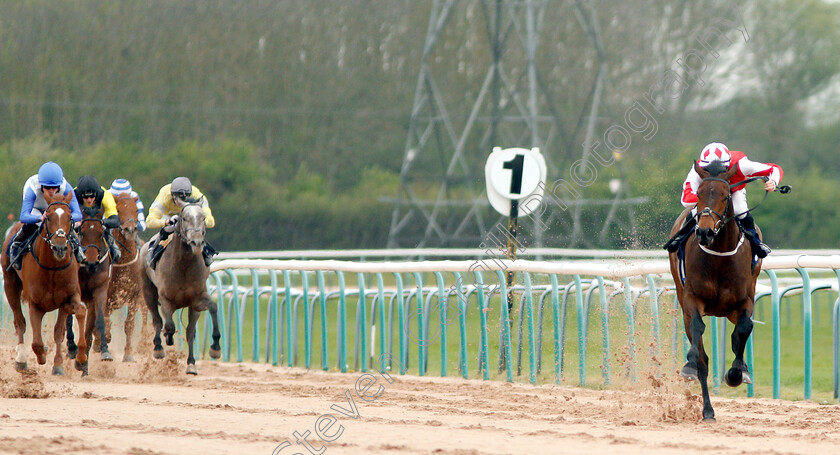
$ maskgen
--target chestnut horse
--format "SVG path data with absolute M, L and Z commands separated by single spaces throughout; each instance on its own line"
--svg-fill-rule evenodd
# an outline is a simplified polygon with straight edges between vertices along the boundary
M 687 357 L 687 362 L 679 374 L 688 380 L 699 380 L 703 399 L 702 415 L 704 420 L 714 421 L 714 411 L 710 402 L 707 380 L 709 359 L 705 351 L 702 338 L 705 327 L 703 316 L 727 317 L 735 326 L 731 338 L 732 350 L 735 355 L 732 365 L 725 376 L 726 383 L 732 387 L 751 382 L 749 371 L 743 357 L 746 344 L 753 327 L 752 320 L 756 281 L 761 269 L 761 260 L 752 265 L 753 253 L 738 224 L 731 199 L 730 178 L 739 170 L 737 165 L 726 171 L 724 167 L 709 166 L 707 171 L 695 162 L 694 168 L 703 180 L 697 190 L 698 201 L 696 208 L 697 225 L 686 241 L 684 263 L 684 283 L 676 251 L 669 255 L 671 273 L 675 283 L 677 295 L 683 314 L 685 330 L 691 344 Z M 686 209 L 680 216 L 671 231 L 672 236 L 679 230 L 685 217 L 690 215 L 690 209 Z
M 109 286 L 111 279 L 110 269 L 112 260 L 109 247 L 105 235 L 106 228 L 103 222 L 102 216 L 103 210 L 96 214 L 90 215 L 86 213 L 79 227 L 80 247 L 85 258 L 80 265 L 78 275 L 82 301 L 87 305 L 88 314 L 84 331 L 85 344 L 90 348 L 92 344 L 94 325 L 99 335 L 99 343 L 100 361 L 113 361 L 113 357 L 108 350 L 108 346 L 105 342 L 105 309 Z M 67 346 L 69 355 L 74 356 L 77 348 L 74 340 L 72 321 L 68 315 L 67 322 Z
M 141 310 L 141 330 L 146 316 L 142 293 L 142 270 L 139 259 L 140 248 L 138 234 L 138 223 L 137 196 L 133 197 L 128 193 L 122 193 L 115 198 L 121 227 L 110 230 L 116 243 L 121 250 L 121 256 L 119 261 L 112 263 L 111 270 L 111 285 L 109 286 L 105 316 L 106 334 L 106 342 L 111 343 L 110 324 L 110 313 L 126 305 L 127 313 L 124 325 L 125 337 L 125 346 L 123 362 L 130 362 L 134 361 L 133 354 L 132 337 L 135 330 L 135 315 L 137 311 Z
M 162 253 L 155 270 L 148 265 L 145 258 L 150 253 L 148 249 L 151 242 L 147 242 L 141 249 L 140 260 L 144 266 L 143 281 L 143 291 L 146 303 L 152 315 L 155 331 L 153 356 L 162 359 L 165 355 L 160 335 L 163 328 L 167 345 L 173 345 L 175 329 L 173 314 L 176 309 L 188 308 L 188 325 L 186 329 L 186 337 L 189 351 L 186 374 L 197 374 L 194 355 L 194 342 L 196 331 L 196 324 L 201 310 L 208 309 L 211 315 L 213 328 L 210 358 L 218 359 L 221 355 L 219 342 L 220 336 L 216 302 L 211 299 L 207 291 L 206 282 L 210 272 L 204 261 L 202 252 L 205 242 L 205 216 L 200 204 L 190 203 L 182 208 L 169 243 Z
M 9 269 L 10 259 L 7 252 L 10 241 L 22 224 L 17 222 L 5 239 L 0 262 L 3 269 L 5 293 L 14 316 L 14 325 L 18 340 L 15 360 L 17 370 L 27 369 L 27 358 L 24 345 L 26 322 L 21 306 L 22 300 L 29 304 L 30 323 L 33 334 L 32 348 L 40 365 L 46 364 L 46 351 L 42 338 L 41 329 L 44 314 L 58 309 L 58 316 L 54 331 L 56 350 L 52 374 L 63 375 L 63 345 L 67 314 L 74 314 L 80 327 L 84 326 L 86 310 L 82 303 L 78 277 L 78 264 L 74 256 L 69 238 L 73 228 L 70 205 L 74 195 L 70 192 L 66 195 L 44 196 L 48 206 L 31 251 L 23 257 L 21 271 Z M 86 375 L 88 370 L 86 342 L 82 339 L 79 344 L 80 350 L 75 357 L 75 368 Z

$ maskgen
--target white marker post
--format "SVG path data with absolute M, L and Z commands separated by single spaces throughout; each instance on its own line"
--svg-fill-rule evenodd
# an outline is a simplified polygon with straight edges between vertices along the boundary
M 501 214 L 509 217 L 508 224 L 508 233 L 506 254 L 509 260 L 516 260 L 516 239 L 518 228 L 518 215 L 527 215 L 537 208 L 542 199 L 546 179 L 547 169 L 545 161 L 539 149 L 535 147 L 530 149 L 520 148 L 513 148 L 503 149 L 495 146 L 486 163 L 485 168 L 486 185 L 488 198 L 492 206 Z M 510 290 L 514 281 L 514 272 L 507 272 L 508 304 L 512 309 L 512 294 Z M 530 199 L 537 202 L 520 206 L 519 202 L 524 199 Z

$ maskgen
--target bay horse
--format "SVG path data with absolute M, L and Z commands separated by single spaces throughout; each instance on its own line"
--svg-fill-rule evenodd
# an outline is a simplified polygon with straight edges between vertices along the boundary
M 737 164 L 727 171 L 724 165 L 710 165 L 705 169 L 695 162 L 694 169 L 702 179 L 697 191 L 696 220 L 698 225 L 686 241 L 684 253 L 684 276 L 681 272 L 677 252 L 669 254 L 670 270 L 676 286 L 676 291 L 683 315 L 685 330 L 691 344 L 687 357 L 687 362 L 679 374 L 688 380 L 699 380 L 703 399 L 702 417 L 706 421 L 714 421 L 714 411 L 710 402 L 707 379 L 709 359 L 705 351 L 702 338 L 705 327 L 703 316 L 725 317 L 735 325 L 731 336 L 734 359 L 724 378 L 728 385 L 734 387 L 744 383 L 752 383 L 748 367 L 743 358 L 746 343 L 753 327 L 752 320 L 756 282 L 761 270 L 761 260 L 753 264 L 753 254 L 736 219 L 732 202 L 730 180 L 738 170 Z M 672 236 L 679 230 L 685 217 L 690 215 L 690 209 L 686 209 L 678 218 L 671 231 Z
M 93 329 L 97 329 L 99 345 L 100 361 L 113 361 L 113 357 L 109 351 L 105 335 L 106 328 L 105 323 L 106 302 L 111 276 L 110 270 L 112 260 L 109 247 L 105 236 L 106 228 L 102 216 L 104 210 L 100 209 L 98 213 L 90 213 L 83 210 L 84 216 L 78 229 L 80 245 L 84 258 L 79 268 L 78 277 L 82 300 L 87 307 L 88 315 L 84 329 L 80 328 L 85 340 L 85 344 L 90 348 L 92 344 Z M 67 344 L 68 352 L 71 356 L 75 354 L 77 347 L 74 341 L 72 321 L 68 315 L 66 322 L 67 326 Z
M 78 263 L 74 256 L 69 238 L 73 228 L 70 204 L 74 196 L 72 192 L 65 195 L 44 193 L 48 205 L 31 250 L 22 259 L 21 270 L 9 269 L 10 259 L 8 255 L 9 242 L 21 226 L 19 222 L 11 229 L 4 242 L 0 263 L 3 269 L 5 293 L 14 316 L 14 325 L 18 339 L 15 360 L 17 370 L 27 369 L 27 359 L 24 343 L 26 320 L 21 309 L 21 301 L 29 305 L 30 323 L 33 334 L 32 349 L 41 365 L 46 364 L 46 352 L 41 332 L 44 313 L 58 310 L 58 317 L 53 331 L 56 348 L 52 375 L 63 375 L 63 345 L 67 314 L 74 314 L 80 327 L 84 326 L 87 308 L 82 304 L 78 276 Z M 75 368 L 87 376 L 88 369 L 87 345 L 82 338 L 79 344 L 80 351 L 75 355 Z
M 128 193 L 122 193 L 115 197 L 117 210 L 120 221 L 120 227 L 110 230 L 116 244 L 121 250 L 120 260 L 112 263 L 111 268 L 111 283 L 108 289 L 105 317 L 105 324 L 106 330 L 105 337 L 106 343 L 111 343 L 110 324 L 110 313 L 125 306 L 127 310 L 127 314 L 124 325 L 125 337 L 125 345 L 123 362 L 130 362 L 134 361 L 133 354 L 132 337 L 135 330 L 135 314 L 140 309 L 142 316 L 140 323 L 142 328 L 146 314 L 144 310 L 141 282 L 142 269 L 139 262 L 140 249 L 138 233 L 138 210 L 136 205 L 138 197 L 133 197 Z
M 163 328 L 167 345 L 173 345 L 175 329 L 173 314 L 176 309 L 188 308 L 188 324 L 186 330 L 186 337 L 189 348 L 186 374 L 198 374 L 193 351 L 197 320 L 201 311 L 206 309 L 210 312 L 213 327 L 211 348 L 209 353 L 211 358 L 218 359 L 221 355 L 219 340 L 220 336 L 216 302 L 210 298 L 205 284 L 210 272 L 204 261 L 202 252 L 205 242 L 205 216 L 200 204 L 188 203 L 181 210 L 169 243 L 163 251 L 155 269 L 148 265 L 146 259 L 151 241 L 146 243 L 141 249 L 140 260 L 144 267 L 143 280 L 143 292 L 146 303 L 152 315 L 155 331 L 153 356 L 160 359 L 165 356 L 160 335 Z

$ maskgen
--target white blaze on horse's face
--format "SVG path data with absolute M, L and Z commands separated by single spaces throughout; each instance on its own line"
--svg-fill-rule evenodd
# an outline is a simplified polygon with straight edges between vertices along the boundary
M 195 254 L 201 254 L 203 247 L 206 227 L 205 226 L 205 216 L 203 211 L 199 205 L 187 205 L 181 212 L 178 222 L 180 235 L 184 242 L 190 246 Z

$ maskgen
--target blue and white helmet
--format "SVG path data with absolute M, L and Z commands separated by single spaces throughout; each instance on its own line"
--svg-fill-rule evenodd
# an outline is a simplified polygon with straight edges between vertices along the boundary
M 38 181 L 40 186 L 56 187 L 61 186 L 64 181 L 63 171 L 59 165 L 51 161 L 43 164 L 38 171 Z
M 121 193 L 132 193 L 132 188 L 131 183 L 126 179 L 115 179 L 111 184 L 109 191 L 114 194 L 117 195 Z

